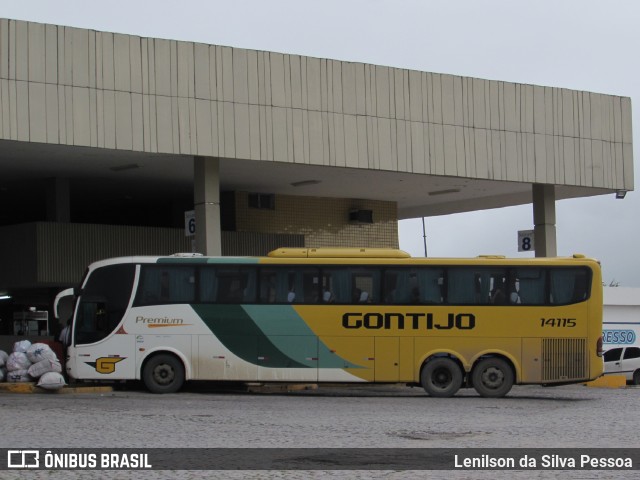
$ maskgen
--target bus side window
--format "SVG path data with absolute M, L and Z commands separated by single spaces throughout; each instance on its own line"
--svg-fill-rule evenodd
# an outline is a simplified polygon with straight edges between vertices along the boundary
M 260 271 L 259 292 L 259 303 L 293 303 L 296 299 L 296 291 L 294 279 L 287 269 L 279 268 L 265 268 Z
M 200 271 L 200 280 L 199 285 L 200 301 L 207 303 L 211 303 L 216 302 L 218 294 L 218 283 L 215 269 L 212 267 L 203 267 Z
M 227 275 L 222 275 L 218 277 L 221 288 L 220 287 L 219 295 L 217 299 L 218 303 L 223 303 L 234 304 L 241 303 L 243 296 L 243 287 L 241 278 L 237 276 Z
M 346 304 L 351 303 L 351 288 L 348 269 L 330 268 L 323 271 L 322 279 L 323 299 L 325 303 L 339 303 Z
M 352 284 L 352 303 L 379 303 L 379 297 L 381 274 L 380 270 L 377 268 L 361 268 L 351 270 Z
M 448 296 L 447 301 L 451 304 L 473 304 L 477 303 L 476 295 L 481 287 L 479 284 L 479 280 L 474 270 L 469 268 L 450 268 L 447 277 L 448 283 L 447 288 Z
M 285 279 L 287 288 L 286 303 L 296 303 L 313 304 L 318 303 L 319 297 L 319 283 L 318 285 L 319 272 L 316 268 L 310 267 L 299 267 L 295 268 L 289 268 L 285 270 L 286 274 Z
M 141 276 L 136 303 L 144 305 L 175 303 L 189 303 L 194 301 L 195 297 L 195 272 L 193 267 L 177 266 L 168 266 L 144 265 L 141 272 Z
M 227 268 L 215 268 L 216 279 L 215 281 L 216 287 L 216 296 L 214 300 L 217 303 L 233 304 L 250 303 L 255 303 L 257 294 L 257 272 L 255 268 L 240 267 L 238 268 L 231 267 Z
M 443 301 L 443 284 L 444 270 L 439 267 L 422 267 L 418 268 L 392 269 L 386 269 L 384 277 L 384 303 L 389 304 L 405 304 L 409 305 L 426 304 L 441 304 Z
M 272 270 L 262 270 L 260 274 L 259 287 L 259 302 L 265 304 L 276 303 L 277 279 L 277 273 Z
M 545 304 L 546 280 L 545 270 L 538 268 L 519 268 L 514 272 L 518 280 L 518 296 L 520 300 L 520 303 L 528 305 L 541 305 Z
M 580 270 L 576 272 L 572 302 L 580 302 L 586 300 L 588 297 L 588 273 L 584 270 Z
M 408 304 L 410 299 L 409 294 L 411 289 L 410 286 L 410 269 L 386 269 L 384 277 L 384 303 L 389 304 Z
M 308 267 L 301 270 L 297 273 L 296 283 L 299 284 L 302 291 L 296 290 L 296 302 L 298 297 L 302 303 L 311 304 L 319 303 L 320 294 L 319 293 L 319 271 L 314 268 Z
M 443 299 L 442 290 L 444 272 L 442 268 L 421 268 L 417 270 L 417 279 L 419 287 L 412 288 L 412 298 L 417 297 L 417 302 L 423 304 L 441 304 Z
M 587 299 L 588 293 L 588 282 L 589 278 L 587 270 L 583 268 L 550 268 L 551 304 L 568 304 L 581 302 Z

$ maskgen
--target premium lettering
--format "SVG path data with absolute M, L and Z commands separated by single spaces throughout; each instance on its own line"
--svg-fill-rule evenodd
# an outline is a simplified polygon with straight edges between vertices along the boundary
M 154 318 L 145 317 L 141 316 L 136 316 L 136 323 L 151 324 L 170 324 L 174 325 L 183 324 L 184 320 L 180 318 L 158 317 Z

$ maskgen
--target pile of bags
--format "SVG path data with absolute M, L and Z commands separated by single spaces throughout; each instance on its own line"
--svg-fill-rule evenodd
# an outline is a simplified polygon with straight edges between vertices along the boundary
M 13 353 L 9 354 L 0 350 L 0 381 L 4 381 L 17 383 L 22 382 L 31 382 L 37 379 L 38 381 L 37 386 L 47 389 L 57 389 L 62 388 L 65 384 L 60 363 L 55 353 L 48 344 L 40 343 L 31 344 L 27 339 L 14 343 Z

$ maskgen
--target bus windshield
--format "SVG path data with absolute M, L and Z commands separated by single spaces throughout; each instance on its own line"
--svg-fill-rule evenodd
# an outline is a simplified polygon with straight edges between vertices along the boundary
M 96 270 L 88 278 L 87 282 L 82 291 L 75 317 L 73 342 L 78 345 L 94 343 L 103 339 L 111 333 L 121 321 L 129 303 L 135 274 L 135 265 L 129 264 L 107 266 Z

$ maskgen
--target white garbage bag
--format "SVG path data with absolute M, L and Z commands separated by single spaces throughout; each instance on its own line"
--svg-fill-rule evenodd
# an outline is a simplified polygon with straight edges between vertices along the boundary
M 3 367 L 5 364 L 8 357 L 8 354 L 4 351 L 0 350 L 0 367 Z
M 28 375 L 28 370 L 24 369 L 22 370 L 9 371 L 7 374 L 7 382 L 15 383 L 30 382 L 34 379 Z
M 48 359 L 44 359 L 30 366 L 28 370 L 29 375 L 34 378 L 38 378 L 42 375 L 46 373 L 51 372 L 61 373 L 62 371 L 61 365 L 59 362 L 50 360 Z
M 43 389 L 54 390 L 60 389 L 66 385 L 64 378 L 60 373 L 52 372 L 47 373 L 43 374 L 37 384 L 37 386 L 43 388 Z
M 28 359 L 34 364 L 46 359 L 54 361 L 58 361 L 57 357 L 55 353 L 48 344 L 41 343 L 35 343 L 30 346 L 26 352 Z
M 32 365 L 25 352 L 14 352 L 9 355 L 6 363 L 6 367 L 8 371 L 26 370 Z
M 28 340 L 23 340 L 14 343 L 13 352 L 19 352 L 26 353 L 26 352 L 29 348 L 31 346 L 31 342 Z

